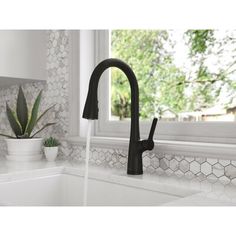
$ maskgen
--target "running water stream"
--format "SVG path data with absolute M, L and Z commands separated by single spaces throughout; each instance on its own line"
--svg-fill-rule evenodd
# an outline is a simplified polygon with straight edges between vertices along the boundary
M 90 146 L 91 130 L 92 122 L 93 122 L 92 120 L 88 120 L 87 138 L 86 143 L 86 154 L 85 165 L 84 182 L 83 199 L 83 206 L 87 206 L 87 201 L 88 185 L 88 174 L 89 162 Z

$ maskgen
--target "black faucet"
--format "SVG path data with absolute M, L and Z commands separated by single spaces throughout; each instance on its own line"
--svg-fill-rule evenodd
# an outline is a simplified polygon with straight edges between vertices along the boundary
M 88 93 L 83 113 L 83 118 L 93 120 L 98 119 L 98 102 L 97 97 L 98 83 L 100 78 L 102 74 L 107 68 L 112 67 L 116 67 L 123 71 L 127 77 L 129 81 L 131 89 L 131 123 L 130 136 L 128 157 L 127 174 L 136 175 L 143 174 L 142 153 L 147 150 L 152 150 L 154 147 L 153 137 L 157 121 L 157 118 L 154 118 L 152 124 L 148 139 L 146 140 L 140 140 L 139 121 L 139 90 L 137 80 L 135 75 L 131 68 L 127 64 L 120 60 L 111 58 L 103 61 L 98 64 L 94 70 L 91 76 L 90 80 Z

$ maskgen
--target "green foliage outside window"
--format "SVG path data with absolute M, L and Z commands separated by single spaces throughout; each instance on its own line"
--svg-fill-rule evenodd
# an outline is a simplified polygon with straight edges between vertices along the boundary
M 175 53 L 176 39 L 172 36 L 174 31 L 170 30 L 113 30 L 111 34 L 111 39 L 112 57 L 118 58 L 129 64 L 135 73 L 138 80 L 140 92 L 140 115 L 142 119 L 147 119 L 150 117 L 157 116 L 161 118 L 164 112 L 169 111 L 177 116 L 180 112 L 191 112 L 198 111 L 204 108 L 209 108 L 219 103 L 226 108 L 230 106 L 235 99 L 236 83 L 236 79 L 233 75 L 236 70 L 236 40 L 234 31 L 225 32 L 224 37 L 218 37 L 219 32 L 215 30 L 188 30 L 182 33 L 181 39 L 187 47 L 188 51 L 187 56 L 187 65 L 177 65 L 175 58 Z M 112 69 L 112 75 L 111 86 L 112 84 L 111 111 L 113 116 L 118 116 L 120 120 L 130 117 L 130 90 L 127 78 L 122 72 L 116 69 Z M 209 59 L 215 62 L 213 70 L 209 64 Z M 229 59 L 225 60 L 226 50 Z M 222 97 L 225 93 L 225 98 L 222 103 Z

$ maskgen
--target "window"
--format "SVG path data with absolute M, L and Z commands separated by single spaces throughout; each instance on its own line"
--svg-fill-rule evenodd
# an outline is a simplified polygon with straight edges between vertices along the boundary
M 112 30 L 110 33 L 110 56 L 122 59 L 130 65 L 136 74 L 138 80 L 140 92 L 140 118 L 144 120 L 149 120 L 156 115 L 159 119 L 165 121 L 236 121 L 236 30 L 224 31 L 226 30 Z M 123 73 L 118 69 L 112 69 L 111 77 L 110 120 L 123 120 L 130 117 L 130 93 L 128 81 Z
M 188 30 L 184 31 L 176 30 L 117 30 L 111 31 L 105 30 L 96 32 L 96 63 L 108 57 L 117 57 L 128 63 L 134 71 L 138 80 L 140 92 L 140 115 L 141 137 L 145 138 L 149 131 L 152 117 L 156 116 L 160 118 L 156 132 L 156 139 L 187 141 L 216 142 L 227 143 L 236 143 L 236 125 L 235 121 L 236 113 L 236 31 L 204 30 Z M 96 135 L 103 136 L 129 137 L 130 115 L 130 89 L 126 79 L 122 72 L 116 69 L 105 72 L 100 82 L 99 94 L 99 106 L 101 107 L 95 133 Z

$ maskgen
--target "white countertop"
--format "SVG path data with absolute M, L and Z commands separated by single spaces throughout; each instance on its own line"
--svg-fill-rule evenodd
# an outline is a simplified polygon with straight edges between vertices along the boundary
M 236 189 L 235 185 L 218 182 L 212 183 L 207 180 L 202 181 L 196 180 L 198 179 L 189 180 L 185 178 L 179 178 L 174 176 L 145 174 L 136 176 L 131 176 L 126 174 L 125 170 L 119 170 L 110 168 L 90 166 L 89 171 L 89 178 L 91 178 L 130 186 L 140 188 L 167 193 L 183 197 L 166 205 L 170 206 L 231 206 L 236 205 Z M 28 163 L 0 160 L 0 182 L 12 181 L 32 177 L 37 177 L 62 173 L 83 176 L 84 170 L 84 165 L 79 162 L 60 161 L 54 162 L 48 162 L 45 160 Z

